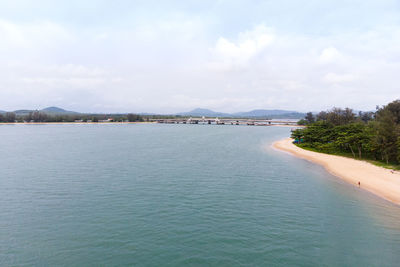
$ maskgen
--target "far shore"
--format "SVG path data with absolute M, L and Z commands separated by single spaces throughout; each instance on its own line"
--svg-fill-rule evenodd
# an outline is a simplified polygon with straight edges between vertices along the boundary
M 150 123 L 150 124 L 155 123 L 157 122 L 18 122 L 12 123 L 4 122 L 6 123 L 1 122 L 0 125 L 60 125 L 67 124 L 65 125 L 72 124 L 81 125 L 85 125 L 90 124 L 88 125 L 105 124 L 146 124 Z
M 146 122 L 14 122 L 16 123 L 10 122 L 12 123 L 6 122 L 0 122 L 0 125 L 68 125 L 72 124 L 77 125 L 86 125 L 107 124 L 113 125 L 128 124 L 158 124 L 158 122 L 151 122 L 153 121 L 148 122 L 144 121 Z M 267 125 L 255 126 L 258 127 L 267 127 L 271 126 L 288 127 L 296 128 L 305 127 L 303 126 L 296 125 L 280 124 L 269 124 L 271 125 Z M 230 124 L 225 124 L 228 125 L 232 125 Z
M 355 186 L 358 187 L 360 182 L 360 188 L 368 191 L 395 204 L 400 205 L 400 172 L 394 171 L 376 166 L 370 163 L 364 161 L 333 155 L 315 152 L 303 149 L 293 144 L 291 138 L 288 138 L 275 142 L 272 146 L 277 149 L 283 151 L 288 152 L 293 155 L 321 165 L 328 171 L 334 175 Z

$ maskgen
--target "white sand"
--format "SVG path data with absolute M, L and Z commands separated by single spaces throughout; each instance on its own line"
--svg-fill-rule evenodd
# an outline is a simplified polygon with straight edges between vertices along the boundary
M 392 172 L 391 170 L 376 166 L 367 162 L 344 157 L 332 155 L 305 150 L 294 145 L 291 138 L 289 138 L 276 142 L 272 145 L 276 149 L 288 152 L 296 156 L 324 166 L 329 172 L 351 184 L 358 186 L 358 182 L 360 182 L 362 188 L 376 195 L 392 202 L 396 204 L 400 204 L 400 173 L 396 171 Z

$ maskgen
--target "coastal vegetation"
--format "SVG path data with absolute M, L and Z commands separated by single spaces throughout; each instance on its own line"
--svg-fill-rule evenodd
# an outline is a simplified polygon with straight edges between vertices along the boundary
M 34 111 L 24 115 L 18 115 L 13 112 L 8 112 L 0 115 L 0 122 L 12 123 L 16 122 L 39 123 L 64 122 L 99 122 L 103 121 L 116 122 L 142 122 L 148 120 L 149 116 L 145 117 L 137 114 L 78 114 L 80 113 L 72 114 L 51 114 L 44 112 L 38 111 Z
M 20 114 L 15 112 L 0 113 L 0 123 L 54 123 L 69 122 L 67 123 L 76 122 L 143 122 L 150 121 L 153 119 L 165 119 L 178 118 L 181 116 L 155 115 L 143 115 L 130 113 L 128 114 L 97 114 L 75 113 L 50 113 L 43 111 L 30 111 L 25 113 Z
M 305 118 L 298 123 L 307 127 L 295 130 L 291 133 L 297 145 L 303 148 L 319 152 L 347 156 L 360 159 L 370 160 L 379 165 L 397 169 L 400 168 L 400 100 L 396 100 L 382 107 L 377 107 L 375 112 L 359 112 L 356 114 L 351 108 L 335 108 L 314 114 L 310 112 L 306 114 Z

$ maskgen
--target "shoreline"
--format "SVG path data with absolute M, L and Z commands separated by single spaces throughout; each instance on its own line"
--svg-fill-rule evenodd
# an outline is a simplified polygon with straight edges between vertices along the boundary
M 16 123 L 1 122 L 0 125 L 61 125 L 65 124 L 67 125 L 71 124 L 82 125 L 87 125 L 106 124 L 152 124 L 156 122 L 14 122 Z
M 391 170 L 380 167 L 364 161 L 333 155 L 306 150 L 294 145 L 291 138 L 287 138 L 273 143 L 272 147 L 278 150 L 290 153 L 292 155 L 323 166 L 328 172 L 350 184 L 358 187 L 358 181 L 361 185 L 360 188 L 395 204 L 400 205 L 400 173 L 396 172 L 392 173 Z
M 86 125 L 107 124 L 117 125 L 126 124 L 167 124 L 165 123 L 151 122 L 144 121 L 146 122 L 13 122 L 0 122 L 0 126 L 3 125 L 68 125 L 72 124 L 77 125 Z M 283 124 L 270 124 L 272 125 L 268 125 L 256 126 L 259 127 L 268 127 L 273 126 L 284 127 L 299 128 L 304 126 L 291 125 Z M 230 126 L 230 123 L 225 125 Z M 245 126 L 249 126 L 250 125 L 245 125 Z

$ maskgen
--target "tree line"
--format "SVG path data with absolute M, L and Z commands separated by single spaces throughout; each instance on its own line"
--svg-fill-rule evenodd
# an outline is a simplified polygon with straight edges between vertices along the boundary
M 137 114 L 72 114 L 50 114 L 43 112 L 38 111 L 34 111 L 24 115 L 18 115 L 13 112 L 8 112 L 0 115 L 0 122 L 5 122 L 9 123 L 20 122 L 36 123 L 45 122 L 97 122 L 107 120 L 117 122 L 142 122 L 149 119 Z
M 345 153 L 349 153 L 355 158 L 360 158 L 378 160 L 387 163 L 400 164 L 400 100 L 396 100 L 382 107 L 377 107 L 375 112 L 360 112 L 356 115 L 351 108 L 342 109 L 337 107 L 327 111 L 322 111 L 315 115 L 310 112 L 306 114 L 305 118 L 298 123 L 307 127 L 299 129 L 292 132 L 292 137 L 300 146 L 322 152 L 336 154 Z
M 23 115 L 17 114 L 14 112 L 0 113 L 0 123 L 29 122 L 27 123 L 62 122 L 95 122 L 104 121 L 108 120 L 114 122 L 141 122 L 150 121 L 153 119 L 167 119 L 180 118 L 183 116 L 175 115 L 143 115 L 130 113 L 128 114 L 82 114 L 78 113 L 74 114 L 50 114 L 45 112 L 37 111 L 33 111 Z

